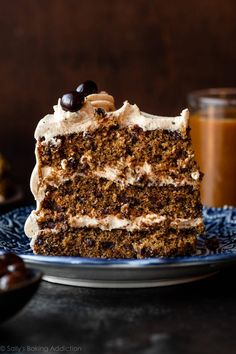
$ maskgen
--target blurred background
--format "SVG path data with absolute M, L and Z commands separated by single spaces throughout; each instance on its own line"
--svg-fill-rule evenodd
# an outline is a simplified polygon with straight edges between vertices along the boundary
M 29 186 L 29 179 L 34 163 L 34 140 L 33 135 L 37 122 L 46 114 L 52 112 L 52 107 L 62 94 L 75 88 L 84 80 L 91 79 L 98 83 L 99 88 L 107 91 L 115 96 L 117 107 L 127 98 L 132 103 L 137 103 L 141 109 L 150 113 L 166 115 L 177 115 L 186 105 L 186 94 L 192 90 L 209 87 L 226 86 L 236 86 L 235 66 L 236 60 L 236 0 L 216 0 L 212 1 L 186 0 L 171 1 L 157 0 L 103 0 L 97 1 L 75 0 L 0 0 L 1 9 L 0 14 L 0 117 L 1 121 L 0 138 L 0 150 L 10 161 L 16 179 L 25 189 L 27 200 L 31 201 Z

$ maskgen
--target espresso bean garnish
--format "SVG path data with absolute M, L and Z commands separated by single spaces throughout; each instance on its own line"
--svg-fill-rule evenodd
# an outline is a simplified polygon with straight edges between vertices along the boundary
M 84 101 L 84 95 L 80 92 L 73 91 L 63 95 L 61 99 L 61 104 L 62 108 L 66 111 L 75 112 L 79 110 L 83 105 Z
M 87 96 L 91 94 L 96 93 L 98 92 L 98 88 L 96 84 L 96 83 L 91 80 L 88 80 L 84 82 L 77 87 L 76 91 L 83 94 L 85 96 Z

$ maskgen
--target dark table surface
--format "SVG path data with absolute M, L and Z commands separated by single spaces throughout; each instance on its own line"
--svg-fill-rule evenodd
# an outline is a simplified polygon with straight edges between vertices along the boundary
M 57 352 L 66 353 L 70 352 L 118 354 L 122 353 L 151 354 L 167 354 L 172 353 L 187 354 L 198 353 L 209 354 L 236 353 L 236 294 L 235 279 L 236 267 L 222 271 L 217 275 L 198 282 L 162 288 L 142 289 L 94 289 L 57 285 L 43 281 L 37 293 L 23 311 L 10 320 L 0 325 L 0 352 L 14 352 Z

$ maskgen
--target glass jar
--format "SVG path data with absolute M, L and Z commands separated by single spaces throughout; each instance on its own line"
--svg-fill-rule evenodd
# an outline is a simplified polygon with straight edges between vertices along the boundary
M 190 112 L 190 120 L 191 134 L 196 157 L 201 170 L 204 174 L 201 189 L 201 196 L 203 204 L 207 206 L 220 207 L 227 205 L 236 206 L 236 88 L 216 88 L 197 91 L 193 92 L 188 95 L 188 101 Z

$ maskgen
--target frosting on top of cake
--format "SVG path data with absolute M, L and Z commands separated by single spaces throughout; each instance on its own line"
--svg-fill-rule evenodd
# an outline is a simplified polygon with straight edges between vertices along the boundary
M 62 108 L 60 99 L 58 100 L 58 104 L 54 106 L 54 114 L 46 115 L 39 123 L 35 132 L 35 138 L 44 137 L 46 141 L 51 139 L 58 135 L 63 135 L 82 132 L 92 131 L 98 128 L 100 124 L 96 110 L 98 108 L 102 108 L 106 111 L 106 120 L 116 119 L 119 123 L 121 127 L 132 126 L 136 125 L 140 127 L 145 131 L 159 129 L 165 129 L 173 131 L 180 130 L 185 131 L 188 125 L 189 113 L 187 109 L 183 110 L 179 116 L 173 117 L 166 117 L 149 114 L 141 111 L 136 104 L 131 104 L 127 101 L 125 101 L 121 108 L 115 111 L 114 99 L 112 96 L 104 92 L 99 92 L 101 93 L 88 95 L 82 108 L 75 112 L 66 111 Z

